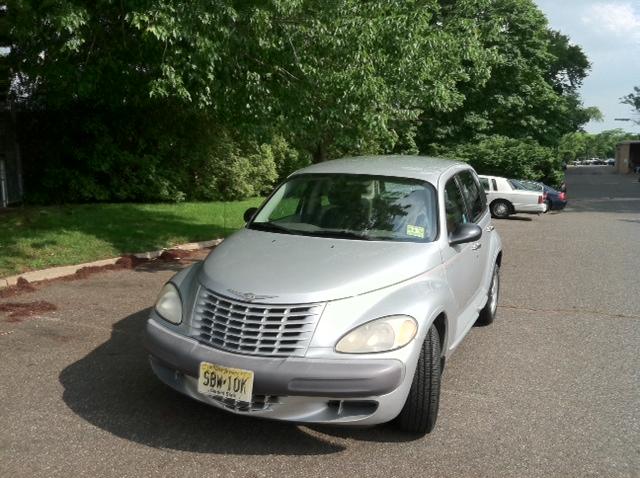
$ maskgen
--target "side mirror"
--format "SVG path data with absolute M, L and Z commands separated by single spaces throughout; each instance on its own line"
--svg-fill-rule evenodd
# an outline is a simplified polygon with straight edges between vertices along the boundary
M 480 239 L 482 235 L 482 231 L 481 227 L 476 224 L 470 223 L 462 224 L 457 227 L 456 230 L 449 234 L 449 243 L 451 246 L 468 243 L 476 241 Z
M 251 207 L 246 210 L 243 217 L 245 222 L 247 222 L 251 221 L 258 210 L 259 209 L 255 207 Z

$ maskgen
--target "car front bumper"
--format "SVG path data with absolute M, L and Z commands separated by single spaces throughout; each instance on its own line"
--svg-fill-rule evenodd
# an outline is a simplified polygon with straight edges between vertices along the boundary
M 263 357 L 235 354 L 218 350 L 170 330 L 151 318 L 147 323 L 144 339 L 154 373 L 166 384 L 180 392 L 210 405 L 236 413 L 282 420 L 311 423 L 349 423 L 371 425 L 391 420 L 401 411 L 411 384 L 411 377 L 407 378 L 406 367 L 402 361 L 395 359 L 328 359 L 296 357 Z M 256 403 L 240 406 L 200 394 L 197 390 L 197 379 L 201 362 L 208 362 L 223 366 L 254 371 L 253 395 Z

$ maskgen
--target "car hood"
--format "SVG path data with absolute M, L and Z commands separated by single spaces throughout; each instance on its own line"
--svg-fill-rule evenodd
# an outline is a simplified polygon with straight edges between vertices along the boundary
M 422 243 L 337 239 L 283 234 L 243 229 L 222 242 L 205 260 L 198 279 L 202 285 L 222 295 L 242 299 L 242 294 L 255 294 L 255 303 L 272 303 L 293 304 L 329 301 L 353 296 L 399 283 L 432 269 L 440 264 L 440 253 L 436 243 Z

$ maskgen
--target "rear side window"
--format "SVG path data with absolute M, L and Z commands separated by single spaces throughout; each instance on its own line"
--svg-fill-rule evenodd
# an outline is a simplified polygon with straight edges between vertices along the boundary
M 474 222 L 480 219 L 485 210 L 486 204 L 486 197 L 484 191 L 481 187 L 471 171 L 463 171 L 458 176 L 460 183 L 462 194 L 468 205 L 472 219 Z
M 486 191 L 490 191 L 490 189 L 489 180 L 486 178 L 479 178 L 480 183 L 484 190 Z

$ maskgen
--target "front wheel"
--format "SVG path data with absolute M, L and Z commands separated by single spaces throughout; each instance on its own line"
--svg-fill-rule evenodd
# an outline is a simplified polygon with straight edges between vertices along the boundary
M 483 309 L 482 309 L 476 322 L 479 325 L 489 325 L 494 321 L 497 314 L 497 309 L 499 297 L 500 285 L 500 269 L 497 263 L 493 271 L 492 279 L 488 294 L 487 302 Z
M 404 431 L 423 435 L 432 432 L 436 422 L 439 404 L 441 373 L 441 351 L 439 335 L 436 327 L 432 325 L 423 344 L 409 394 L 402 410 L 397 418 L 400 429 Z

